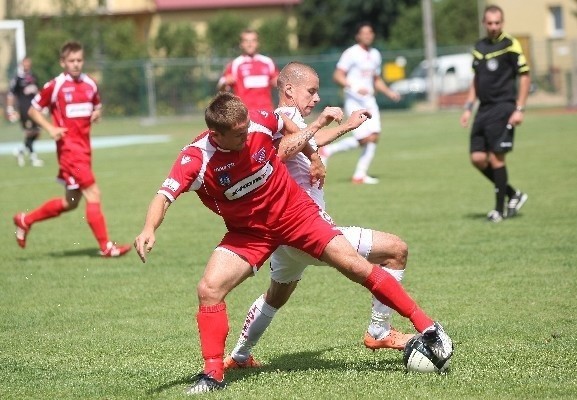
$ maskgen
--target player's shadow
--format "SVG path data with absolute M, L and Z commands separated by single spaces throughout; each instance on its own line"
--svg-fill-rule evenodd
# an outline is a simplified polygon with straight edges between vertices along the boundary
M 85 256 L 93 258 L 99 258 L 101 257 L 98 251 L 94 246 L 89 248 L 76 248 L 69 250 L 63 250 L 55 251 L 48 253 L 48 255 L 55 258 L 66 257 L 72 257 Z
M 229 385 L 235 382 L 244 380 L 248 377 L 263 374 L 271 374 L 281 372 L 285 372 L 319 370 L 333 370 L 345 372 L 355 371 L 359 372 L 370 371 L 404 371 L 401 358 L 384 358 L 374 359 L 366 362 L 361 359 L 355 363 L 348 361 L 336 359 L 328 359 L 322 357 L 323 353 L 350 346 L 341 346 L 328 348 L 316 351 L 305 351 L 293 353 L 289 353 L 270 359 L 262 367 L 258 368 L 235 369 L 227 371 L 226 376 L 226 382 Z M 170 389 L 176 386 L 186 386 L 195 382 L 194 376 L 187 376 L 168 382 L 157 387 L 148 390 L 147 395 L 157 394 Z M 376 358 L 380 352 L 374 352 Z
M 485 213 L 468 213 L 464 215 L 464 218 L 471 220 L 482 220 L 487 221 L 487 214 Z M 512 219 L 519 219 L 523 217 L 523 215 L 522 214 L 518 214 L 511 218 Z

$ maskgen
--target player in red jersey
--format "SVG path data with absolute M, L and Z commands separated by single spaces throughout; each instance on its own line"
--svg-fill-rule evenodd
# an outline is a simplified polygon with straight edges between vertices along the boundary
M 16 229 L 16 238 L 20 247 L 25 248 L 27 236 L 33 224 L 47 219 L 56 217 L 63 213 L 77 208 L 82 197 L 86 197 L 86 219 L 100 247 L 100 255 L 104 257 L 115 257 L 123 255 L 131 249 L 129 245 L 117 245 L 109 240 L 105 219 L 101 209 L 100 189 L 96 183 L 91 164 L 90 128 L 93 122 L 98 121 L 101 115 L 101 103 L 96 83 L 88 76 L 82 72 L 83 62 L 83 47 L 79 42 L 69 41 L 64 44 L 60 51 L 60 64 L 64 72 L 47 83 L 35 97 L 28 112 L 30 117 L 49 133 L 56 143 L 59 166 L 58 178 L 65 186 L 65 196 L 50 199 L 39 207 L 27 213 L 21 212 L 16 214 L 13 219 Z M 49 107 L 52 118 L 52 123 L 40 112 L 45 107 Z
M 277 85 L 278 69 L 271 58 L 258 53 L 259 43 L 259 37 L 257 32 L 250 29 L 241 31 L 239 47 L 243 53 L 227 65 L 217 85 L 217 90 L 223 90 L 232 89 L 233 93 L 240 97 L 249 110 L 265 110 L 272 111 L 274 107 L 272 98 L 271 89 Z
M 155 232 L 162 222 L 170 205 L 182 192 L 195 191 L 205 206 L 222 217 L 227 227 L 227 233 L 212 254 L 197 288 L 199 303 L 197 319 L 204 369 L 196 378 L 196 382 L 187 390 L 187 394 L 198 394 L 224 388 L 224 350 L 229 328 L 225 297 L 234 288 L 256 272 L 278 246 L 284 244 L 300 249 L 334 267 L 349 279 L 365 286 L 381 301 L 411 320 L 417 331 L 422 332 L 435 355 L 441 359 L 449 359 L 453 350 L 452 342 L 441 326 L 424 313 L 391 275 L 361 257 L 333 224 L 330 218 L 298 185 L 291 177 L 282 161 L 297 154 L 320 128 L 330 123 L 334 116 L 325 111 L 307 128 L 283 137 L 278 145 L 278 154 L 273 142 L 273 134 L 285 125 L 294 124 L 285 116 L 264 111 L 250 113 L 239 98 L 229 93 L 219 93 L 210 103 L 205 112 L 205 119 L 208 129 L 180 152 L 167 178 L 150 204 L 143 229 L 135 240 L 134 245 L 143 263 L 156 242 Z M 368 115 L 362 114 L 358 117 L 365 120 Z

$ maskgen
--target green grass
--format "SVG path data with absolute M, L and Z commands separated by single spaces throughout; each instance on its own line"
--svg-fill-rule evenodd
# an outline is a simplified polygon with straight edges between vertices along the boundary
M 577 175 L 577 124 L 576 115 L 529 109 L 524 126 L 517 131 L 516 150 L 508 157 L 510 181 L 531 196 L 519 217 L 499 224 L 485 223 L 484 216 L 493 206 L 492 186 L 468 164 L 468 131 L 458 127 L 458 113 L 384 113 L 384 133 L 371 172 L 382 180 L 377 186 L 351 186 L 349 180 L 358 153 L 339 154 L 330 160 L 326 190 L 329 212 L 341 225 L 354 224 L 400 234 L 411 247 L 404 285 L 427 312 L 442 322 L 455 341 L 456 349 L 450 373 L 441 376 L 404 373 L 399 351 L 368 352 L 360 342 L 370 314 L 370 294 L 327 267 L 310 267 L 290 302 L 280 311 L 256 350 L 256 356 L 267 365 L 260 371 L 235 371 L 228 374 L 229 389 L 206 396 L 214 399 L 237 398 L 266 399 L 498 398 L 509 399 L 576 398 L 577 386 L 575 371 L 577 339 Z M 220 220 L 203 207 L 194 195 L 185 196 L 171 207 L 147 264 L 141 264 L 135 254 L 116 260 L 103 260 L 96 256 L 96 245 L 84 220 L 84 208 L 33 227 L 26 251 L 15 245 L 11 217 L 15 212 L 36 207 L 40 202 L 63 192 L 53 181 L 57 167 L 53 155 L 43 155 L 48 164 L 43 168 L 17 168 L 13 157 L 0 155 L 0 218 L 2 258 L 0 265 L 0 399 L 182 399 L 184 386 L 202 366 L 195 323 L 196 284 L 207 258 L 225 230 Z M 94 135 L 123 134 L 170 134 L 174 140 L 168 143 L 94 150 L 94 166 L 103 195 L 103 207 L 113 240 L 129 242 L 139 233 L 149 201 L 165 177 L 178 150 L 202 129 L 201 118 L 141 125 L 138 120 L 107 120 L 95 127 Z M 227 351 L 234 345 L 248 306 L 268 285 L 267 267 L 227 297 L 231 327 Z M 19 140 L 21 133 L 16 125 L 2 125 L 2 141 Z M 411 329 L 408 321 L 395 317 L 398 328 Z

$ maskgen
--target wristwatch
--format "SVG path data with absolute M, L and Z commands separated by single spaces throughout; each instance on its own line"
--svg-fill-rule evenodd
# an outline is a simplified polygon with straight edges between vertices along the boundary
M 520 112 L 524 112 L 525 108 L 522 106 L 517 105 L 515 110 Z

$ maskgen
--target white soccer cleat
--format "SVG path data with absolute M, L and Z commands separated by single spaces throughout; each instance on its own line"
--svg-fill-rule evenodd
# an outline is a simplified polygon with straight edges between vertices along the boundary
M 377 184 L 379 183 L 379 179 L 366 175 L 366 176 L 358 178 L 359 177 L 353 177 L 352 179 L 352 183 L 357 184 L 370 184 L 372 185 Z

